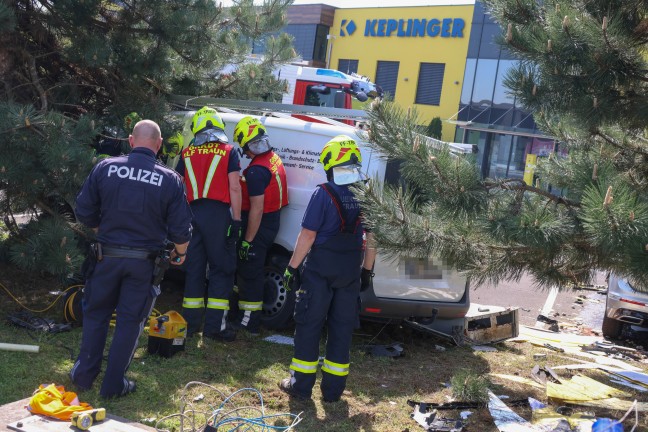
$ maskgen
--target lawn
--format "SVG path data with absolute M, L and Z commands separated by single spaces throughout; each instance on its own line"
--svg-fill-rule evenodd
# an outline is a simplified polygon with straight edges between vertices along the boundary
M 101 400 L 97 387 L 80 394 L 81 400 L 103 407 L 110 413 L 152 425 L 156 420 L 180 411 L 185 387 L 189 382 L 198 381 L 210 386 L 190 386 L 184 399 L 202 411 L 218 408 L 225 397 L 242 388 L 256 388 L 262 395 L 266 414 L 301 413 L 302 420 L 295 430 L 306 431 L 409 431 L 423 430 L 409 417 L 413 410 L 407 404 L 408 399 L 440 403 L 450 400 L 453 390 L 447 387 L 455 375 L 467 372 L 485 376 L 496 373 L 527 377 L 535 363 L 533 353 L 547 353 L 546 365 L 571 363 L 562 354 L 522 343 L 506 342 L 495 345 L 497 352 L 478 352 L 469 347 L 456 347 L 441 339 L 392 324 L 364 323 L 354 336 L 351 371 L 343 400 L 337 403 L 323 403 L 317 385 L 311 402 L 293 401 L 278 389 L 277 382 L 287 375 L 293 347 L 260 340 L 277 332 L 264 331 L 260 337 L 242 336 L 232 343 L 222 343 L 196 337 L 188 340 L 186 350 L 168 359 L 152 356 L 146 352 L 147 334 L 143 335 L 128 375 L 137 381 L 138 389 L 134 394 L 119 399 Z M 40 345 L 40 352 L 36 354 L 0 350 L 0 405 L 29 396 L 42 383 L 70 384 L 67 374 L 78 351 L 81 334 L 80 326 L 59 334 L 36 333 L 12 326 L 2 320 L 0 326 L 0 342 Z M 65 288 L 54 281 L 4 267 L 0 280 L 20 301 L 37 310 L 49 304 L 57 297 L 47 293 Z M 544 390 L 491 377 L 491 388 L 495 394 L 508 396 L 506 401 L 533 397 L 546 403 Z M 396 359 L 369 356 L 365 351 L 366 344 L 390 343 L 403 342 L 406 356 Z M 463 431 L 497 431 L 487 408 L 477 408 L 467 420 Z M 165 289 L 157 305 L 160 311 L 181 309 L 182 290 L 165 283 Z M 235 406 L 260 406 L 254 392 L 247 391 L 231 399 Z M 0 310 L 5 316 L 20 309 L 5 293 L 0 295 Z M 58 304 L 42 315 L 61 321 L 62 306 Z M 620 418 L 623 412 L 592 410 L 599 416 Z M 523 417 L 530 420 L 531 410 L 526 406 L 513 409 Z M 640 430 L 648 430 L 648 417 L 640 412 Z M 458 418 L 460 410 L 441 412 L 444 417 Z M 287 425 L 291 420 L 283 416 L 276 425 Z M 588 374 L 609 384 L 601 374 Z M 177 418 L 165 423 L 171 427 L 178 424 Z M 648 365 L 633 361 L 646 372 Z M 291 329 L 279 333 L 290 337 Z M 638 400 L 646 400 L 646 396 L 634 395 Z

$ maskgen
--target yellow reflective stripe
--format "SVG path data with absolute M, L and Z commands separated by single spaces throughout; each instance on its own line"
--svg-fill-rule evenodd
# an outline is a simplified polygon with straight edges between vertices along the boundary
M 199 199 L 197 183 L 194 171 L 191 162 L 190 158 L 186 158 L 184 159 L 185 163 L 185 169 L 191 185 L 193 194 L 193 199 L 195 200 Z
M 280 194 L 279 201 L 279 209 L 283 208 L 282 207 L 283 199 L 283 194 L 282 183 L 278 172 L 275 174 L 279 189 L 279 196 Z
M 295 358 L 293 358 L 290 367 L 290 369 L 300 372 L 309 374 L 310 373 L 315 374 L 317 370 L 318 362 L 317 360 L 312 362 L 303 361 Z
M 261 301 L 257 302 L 253 302 L 239 301 L 238 304 L 240 309 L 243 310 L 257 311 L 262 309 L 262 306 L 263 302 Z
M 350 364 L 341 364 L 332 362 L 324 358 L 324 363 L 322 367 L 322 372 L 327 372 L 334 375 L 341 376 L 345 376 L 349 374 L 349 368 Z
M 203 308 L 204 306 L 204 298 L 185 298 L 187 297 L 183 298 L 183 307 L 186 308 Z
M 207 307 L 208 308 L 212 309 L 229 310 L 229 301 L 226 299 L 224 299 L 208 298 Z
M 202 197 L 205 198 L 208 196 L 209 189 L 215 173 L 217 167 L 221 159 L 221 155 L 214 155 L 214 156 L 210 165 L 208 172 L 203 189 L 202 193 Z

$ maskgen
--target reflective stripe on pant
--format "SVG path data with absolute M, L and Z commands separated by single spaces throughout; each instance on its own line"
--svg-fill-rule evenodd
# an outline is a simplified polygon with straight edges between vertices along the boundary
M 100 393 L 103 397 L 121 394 L 124 388 L 124 376 L 129 366 L 138 343 L 138 339 L 154 305 L 155 299 L 159 293 L 159 288 L 151 285 L 153 262 L 149 260 L 126 258 L 105 257 L 96 266 L 85 286 L 83 299 L 84 321 L 80 353 L 72 371 L 72 379 L 78 386 L 90 388 L 100 370 L 112 312 L 117 311 L 116 325 L 111 346 L 109 351 L 108 362 Z
M 185 266 L 186 273 L 184 298 L 193 302 L 207 297 L 207 303 L 197 307 L 192 303 L 183 304 L 183 310 L 182 314 L 188 324 L 188 334 L 192 334 L 200 330 L 204 314 L 204 334 L 212 334 L 222 331 L 228 307 L 224 307 L 219 303 L 224 299 L 228 299 L 233 289 L 236 258 L 236 245 L 227 243 L 227 233 L 231 220 L 229 205 L 221 202 L 207 199 L 201 199 L 190 203 L 193 214 L 192 224 L 193 228 L 192 238 L 188 248 Z M 207 265 L 209 265 L 209 281 L 207 286 L 206 277 Z
M 238 260 L 237 283 L 239 290 L 239 322 L 252 331 L 259 330 L 265 283 L 265 264 L 267 252 L 272 245 L 279 229 L 279 218 L 272 220 L 264 215 L 254 240 L 252 250 L 254 255 L 249 257 L 248 261 Z M 244 225 L 243 232 L 245 232 L 247 225 L 247 212 L 243 214 Z
M 324 399 L 335 400 L 340 397 L 345 387 L 349 368 L 351 340 L 357 317 L 360 280 L 361 250 L 355 248 L 351 250 L 344 250 L 344 245 L 355 244 L 344 234 L 340 234 L 325 243 L 332 249 L 315 247 L 310 251 L 304 266 L 300 288 L 297 293 L 295 312 L 295 350 L 294 358 L 305 364 L 317 364 L 319 356 L 319 342 L 322 328 L 326 322 L 328 332 L 321 387 Z M 307 398 L 311 395 L 316 378 L 316 374 L 297 369 L 291 364 L 294 380 L 293 389 Z

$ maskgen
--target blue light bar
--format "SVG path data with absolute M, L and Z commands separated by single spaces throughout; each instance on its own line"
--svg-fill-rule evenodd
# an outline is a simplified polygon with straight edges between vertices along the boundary
M 332 77 L 335 77 L 343 79 L 348 79 L 347 75 L 339 71 L 328 69 L 317 69 L 316 74 L 316 75 L 320 75 Z

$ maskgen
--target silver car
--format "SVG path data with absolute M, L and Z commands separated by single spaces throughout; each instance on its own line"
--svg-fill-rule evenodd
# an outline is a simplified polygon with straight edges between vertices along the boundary
M 602 330 L 603 335 L 610 338 L 620 338 L 625 323 L 626 324 L 648 328 L 648 293 L 641 292 L 634 290 L 628 281 L 613 274 L 609 276 L 605 315 L 603 319 Z

